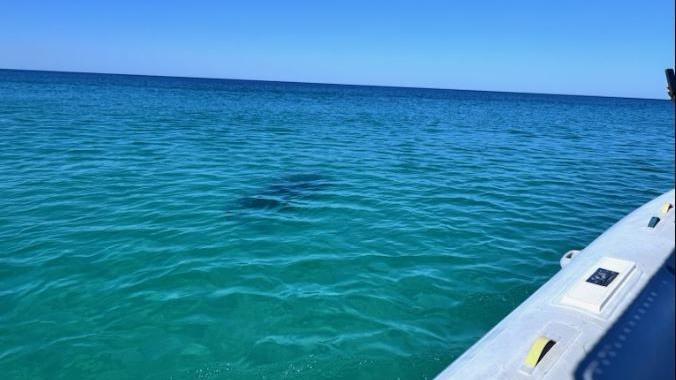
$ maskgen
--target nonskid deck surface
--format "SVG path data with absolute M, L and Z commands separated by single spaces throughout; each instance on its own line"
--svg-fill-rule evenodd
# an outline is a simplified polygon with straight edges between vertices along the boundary
M 592 242 L 546 283 L 440 374 L 436 379 L 574 379 L 579 366 L 578 375 L 588 378 L 603 378 L 603 365 L 611 362 L 603 358 L 595 364 L 589 354 L 598 354 L 596 346 L 604 342 L 614 324 L 624 321 L 623 314 L 635 311 L 639 318 L 651 318 L 647 310 L 638 311 L 634 302 L 645 295 L 641 292 L 654 284 L 655 278 L 665 279 L 659 274 L 670 273 L 673 289 L 673 270 L 669 273 L 667 260 L 674 251 L 674 189 L 645 204 L 625 217 Z M 661 318 L 670 318 L 673 326 L 673 290 L 671 296 L 662 309 Z M 621 344 L 615 342 L 617 348 L 600 354 L 612 356 L 625 355 L 621 350 Z M 655 302 L 654 298 L 668 296 L 662 286 L 660 294 L 655 291 L 647 295 Z M 673 328 L 668 342 L 662 344 L 670 345 L 673 353 Z M 594 365 L 591 370 L 581 367 Z M 673 368 L 673 362 L 665 369 Z M 624 335 L 620 340 L 628 340 Z

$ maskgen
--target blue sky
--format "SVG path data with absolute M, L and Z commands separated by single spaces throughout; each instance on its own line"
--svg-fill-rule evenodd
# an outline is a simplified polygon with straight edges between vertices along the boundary
M 666 98 L 663 68 L 674 65 L 674 0 L 521 1 L 350 1 L 183 1 L 60 1 L 2 0 L 0 15 L 0 68 L 101 72 L 336 83 L 388 85 L 507 91 Z

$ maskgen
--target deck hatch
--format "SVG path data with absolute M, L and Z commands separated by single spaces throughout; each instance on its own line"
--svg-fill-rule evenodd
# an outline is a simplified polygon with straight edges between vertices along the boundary
M 598 314 L 600 314 L 605 306 L 617 291 L 620 286 L 627 278 L 636 266 L 634 262 L 608 257 L 603 257 L 566 290 L 560 303 Z

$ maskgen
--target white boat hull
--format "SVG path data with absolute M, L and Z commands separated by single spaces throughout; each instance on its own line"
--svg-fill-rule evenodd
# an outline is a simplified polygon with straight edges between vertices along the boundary
M 674 190 L 671 190 L 629 214 L 605 232 L 584 249 L 569 260 L 565 260 L 565 266 L 561 270 L 441 373 L 436 379 L 572 379 L 579 364 L 618 319 L 674 250 Z M 537 343 L 538 339 L 543 337 L 554 342 L 548 351 L 542 349 L 543 342 Z M 534 349 L 542 352 L 536 362 L 528 360 Z M 648 226 L 653 217 L 660 218 L 653 228 Z M 664 204 L 672 204 L 670 209 Z

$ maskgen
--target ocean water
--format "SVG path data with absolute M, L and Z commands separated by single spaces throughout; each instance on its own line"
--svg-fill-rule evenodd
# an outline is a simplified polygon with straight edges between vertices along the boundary
M 558 258 L 568 250 L 584 246 L 624 215 L 674 185 L 674 110 L 668 101 L 506 93 L 130 76 L 12 71 L 0 71 L 0 373 L 3 379 L 420 379 L 432 378 L 558 270 Z

